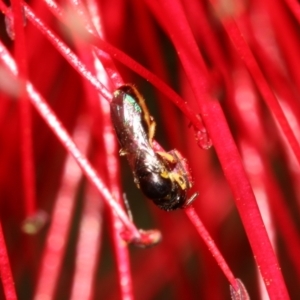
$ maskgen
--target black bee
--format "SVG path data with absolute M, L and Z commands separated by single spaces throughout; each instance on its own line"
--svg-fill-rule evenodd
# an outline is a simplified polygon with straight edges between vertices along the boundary
M 114 126 L 119 142 L 121 146 L 120 155 L 126 156 L 133 173 L 135 183 L 141 189 L 145 196 L 152 200 L 157 206 L 166 211 L 187 207 L 195 198 L 199 194 L 195 193 L 189 199 L 186 192 L 191 188 L 192 184 L 191 178 L 186 161 L 176 149 L 169 152 L 159 151 L 155 151 L 153 147 L 153 139 L 156 123 L 150 114 L 142 96 L 134 86 L 130 85 L 123 85 L 116 90 L 113 94 L 113 98 L 110 105 L 112 122 Z

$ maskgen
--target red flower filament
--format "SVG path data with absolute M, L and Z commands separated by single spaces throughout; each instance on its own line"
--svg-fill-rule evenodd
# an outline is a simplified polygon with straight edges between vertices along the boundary
M 1 215 L 0 232 L 0 266 L 3 298 L 10 299 L 221 299 L 289 299 L 297 296 L 300 276 L 299 210 L 300 150 L 299 142 L 300 110 L 298 99 L 300 94 L 299 41 L 299 4 L 293 0 L 240 2 L 232 0 L 207 1 L 149 0 L 142 1 L 106 0 L 30 1 L 11 0 L 11 8 L 0 0 L 0 7 L 4 17 L 0 39 L 0 154 L 2 164 L 0 174 Z M 191 170 L 193 185 L 187 194 L 200 193 L 192 205 L 182 210 L 167 212 L 158 209 L 140 193 L 127 164 L 119 154 L 119 147 L 110 115 L 110 103 L 114 91 L 126 82 L 139 89 L 157 122 L 156 133 L 153 148 L 157 151 L 178 149 L 185 158 L 182 165 Z M 127 205 L 133 211 L 131 218 Z

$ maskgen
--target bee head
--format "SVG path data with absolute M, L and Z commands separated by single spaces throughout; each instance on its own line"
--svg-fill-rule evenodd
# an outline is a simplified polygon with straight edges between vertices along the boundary
M 186 190 L 183 190 L 180 186 L 176 181 L 172 181 L 169 177 L 166 178 L 157 173 L 144 170 L 140 170 L 138 177 L 139 181 L 139 185 L 143 193 L 150 199 L 158 206 L 162 209 L 167 211 L 172 210 L 178 209 L 183 207 L 186 201 Z

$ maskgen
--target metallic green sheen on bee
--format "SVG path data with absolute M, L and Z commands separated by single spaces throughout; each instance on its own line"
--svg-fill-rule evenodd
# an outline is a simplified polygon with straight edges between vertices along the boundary
M 196 197 L 197 193 L 188 198 L 187 191 L 192 185 L 186 162 L 177 150 L 173 150 L 169 152 L 157 151 L 153 150 L 153 139 L 155 128 L 155 123 L 148 111 L 143 98 L 135 87 L 131 85 L 122 85 L 113 93 L 113 97 L 110 105 L 112 122 L 114 126 L 121 147 L 120 154 L 126 156 L 134 176 L 134 181 L 144 194 L 163 210 L 174 210 L 178 208 L 183 208 L 190 204 Z

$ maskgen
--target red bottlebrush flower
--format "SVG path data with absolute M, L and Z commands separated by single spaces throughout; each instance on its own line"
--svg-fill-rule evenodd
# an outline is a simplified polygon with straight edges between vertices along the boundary
M 0 155 L 1 159 L 0 184 L 1 205 L 0 252 L 1 293 L 5 299 L 238 299 L 287 299 L 297 297 L 300 276 L 299 251 L 300 156 L 299 137 L 300 116 L 299 95 L 299 10 L 297 1 L 206 1 L 150 0 L 120 1 L 73 0 L 56 2 L 50 0 L 25 2 L 12 0 L 10 8 L 1 0 L 0 5 L 3 16 L 0 46 Z M 141 142 L 120 151 L 111 118 L 110 106 L 115 90 L 126 83 L 133 85 L 145 99 L 150 112 L 133 98 L 127 99 L 135 108 L 130 115 L 133 119 L 121 120 L 117 125 L 128 129 L 128 121 L 136 122 L 129 133 Z M 161 210 L 143 196 L 139 189 L 143 171 L 171 182 L 171 194 L 156 191 L 162 197 L 156 202 L 179 199 L 190 206 L 170 212 Z M 130 168 L 120 154 L 127 156 L 126 149 L 131 151 Z M 146 152 L 157 158 L 157 165 L 145 158 Z M 119 133 L 125 144 L 130 141 Z M 175 206 L 159 205 L 167 210 Z

